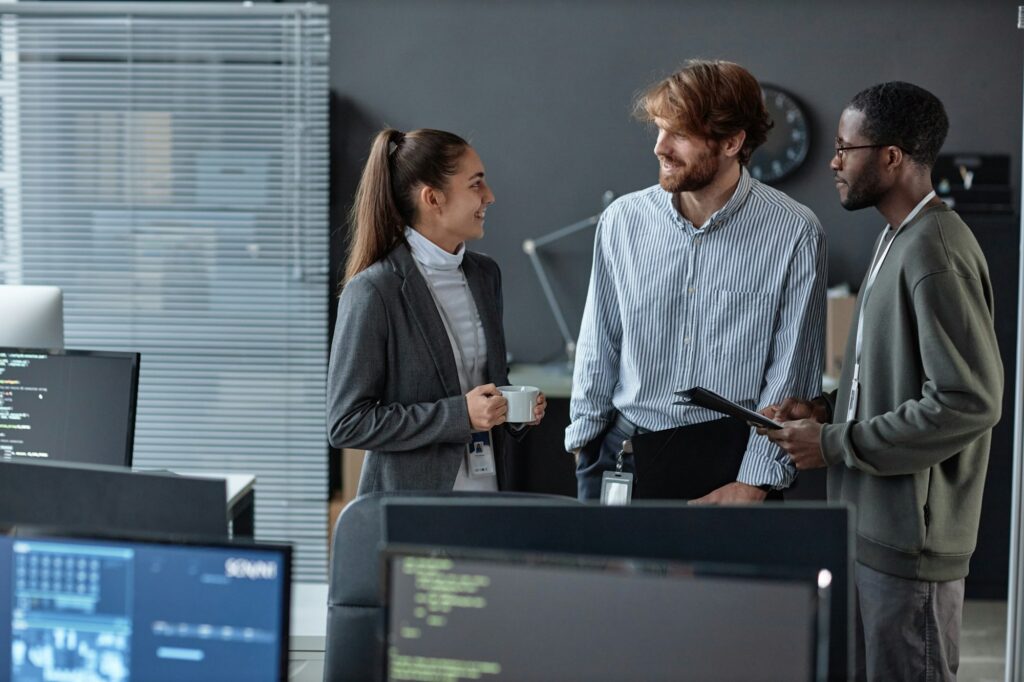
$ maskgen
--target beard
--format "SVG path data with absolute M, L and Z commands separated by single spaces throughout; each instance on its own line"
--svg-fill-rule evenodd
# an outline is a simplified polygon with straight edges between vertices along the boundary
M 700 190 L 710 185 L 719 172 L 720 164 L 717 145 L 709 145 L 709 148 L 705 151 L 693 162 L 680 167 L 669 174 L 659 169 L 659 183 L 663 189 L 670 193 L 689 192 Z
M 879 170 L 873 165 L 867 166 L 855 182 L 847 182 L 847 193 L 845 199 L 839 199 L 843 208 L 849 211 L 853 211 L 877 205 L 883 194 L 881 187 Z

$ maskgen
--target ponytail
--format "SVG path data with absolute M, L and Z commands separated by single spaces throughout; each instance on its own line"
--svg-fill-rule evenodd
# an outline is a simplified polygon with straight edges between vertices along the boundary
M 404 241 L 404 227 L 414 223 L 416 216 L 415 190 L 422 185 L 443 189 L 447 184 L 447 178 L 456 172 L 459 159 L 470 145 L 459 136 L 439 130 L 421 129 L 405 133 L 389 128 L 378 133 L 372 144 L 369 156 L 357 189 L 349 220 L 353 235 L 343 283 L 383 258 L 398 244 Z
M 348 282 L 352 277 L 384 257 L 401 239 L 404 226 L 393 195 L 392 178 L 389 155 L 395 153 L 404 136 L 400 131 L 388 128 L 378 133 L 372 144 L 370 153 L 357 189 L 350 215 L 350 223 L 354 232 L 352 245 L 348 257 L 344 282 Z

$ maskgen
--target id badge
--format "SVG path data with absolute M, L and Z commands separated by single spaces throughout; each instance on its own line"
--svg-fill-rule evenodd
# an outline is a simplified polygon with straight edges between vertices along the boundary
M 496 474 L 495 463 L 490 431 L 473 432 L 471 442 L 467 447 L 467 471 L 471 477 L 490 476 Z
M 628 472 L 610 471 L 604 471 L 602 478 L 600 504 L 610 506 L 623 506 L 630 504 L 633 484 L 633 474 Z
M 855 419 L 857 411 L 857 406 L 859 395 L 859 380 L 854 379 L 851 384 L 847 414 L 847 422 L 852 421 Z

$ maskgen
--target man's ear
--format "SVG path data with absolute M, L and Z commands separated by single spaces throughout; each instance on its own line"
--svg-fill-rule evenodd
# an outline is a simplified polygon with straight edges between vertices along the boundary
M 746 139 L 746 132 L 742 130 L 720 141 L 719 146 L 721 151 L 728 157 L 738 157 L 742 149 Z
M 886 169 L 893 172 L 898 172 L 903 165 L 907 164 L 910 160 L 904 153 L 900 147 L 894 146 L 889 146 L 884 149 L 884 158 Z

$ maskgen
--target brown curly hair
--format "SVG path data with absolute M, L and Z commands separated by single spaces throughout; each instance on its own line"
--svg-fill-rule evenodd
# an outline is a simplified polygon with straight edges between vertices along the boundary
M 742 131 L 746 131 L 746 138 L 739 154 L 739 162 L 746 166 L 753 151 L 764 142 L 773 124 L 765 106 L 760 85 L 751 73 L 736 63 L 693 59 L 687 61 L 682 69 L 651 86 L 637 98 L 633 113 L 641 120 L 652 122 L 658 119 L 667 122 L 669 129 L 706 138 L 718 142 Z

